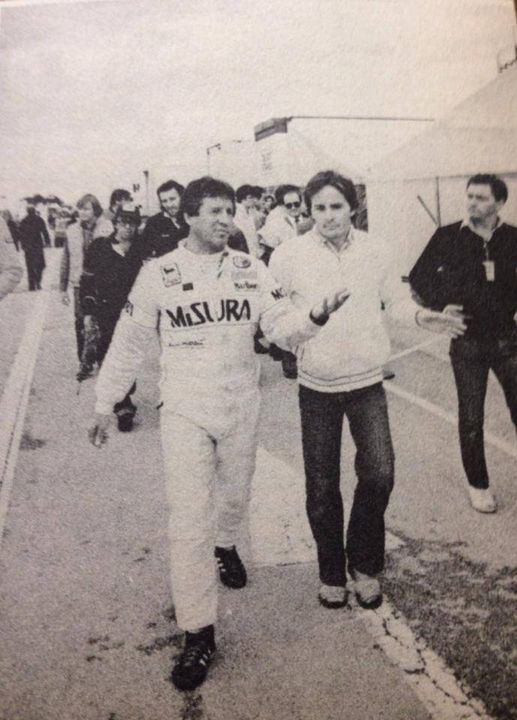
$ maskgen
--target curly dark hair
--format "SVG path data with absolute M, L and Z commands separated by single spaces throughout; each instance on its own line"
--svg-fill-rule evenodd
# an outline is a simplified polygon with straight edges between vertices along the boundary
M 235 193 L 232 187 L 224 181 L 207 176 L 204 176 L 189 183 L 184 192 L 181 201 L 181 211 L 184 215 L 193 216 L 197 216 L 203 200 L 206 198 L 224 198 L 229 200 L 232 204 L 235 213 Z
M 499 177 L 493 174 L 480 174 L 473 175 L 468 181 L 467 188 L 472 184 L 478 185 L 482 184 L 485 185 L 489 185 L 495 200 L 498 201 L 506 202 L 508 195 L 508 189 L 506 183 Z

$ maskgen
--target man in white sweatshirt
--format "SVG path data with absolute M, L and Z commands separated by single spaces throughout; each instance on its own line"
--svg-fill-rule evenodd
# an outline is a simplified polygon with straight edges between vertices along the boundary
M 309 520 L 317 547 L 321 585 L 318 598 L 323 606 L 333 608 L 342 607 L 347 603 L 346 560 L 358 601 L 365 608 L 378 607 L 383 600 L 378 576 L 384 568 L 385 533 L 384 516 L 394 481 L 394 459 L 381 366 L 389 359 L 390 343 L 383 323 L 381 303 L 396 320 L 409 324 L 416 323 L 432 331 L 460 336 L 466 328 L 462 319 L 420 308 L 410 297 L 391 268 L 389 247 L 382 241 L 352 227 L 352 218 L 359 204 L 353 182 L 332 171 L 324 171 L 310 179 L 305 191 L 305 201 L 315 223 L 314 228 L 303 236 L 284 241 L 271 255 L 270 270 L 288 296 L 301 308 L 310 306 L 323 288 L 348 287 L 350 298 L 329 320 L 319 334 L 298 347 L 299 398 Z M 345 552 L 342 497 L 340 491 L 340 463 L 342 424 L 346 414 L 356 449 L 355 466 L 358 480 L 348 526 Z

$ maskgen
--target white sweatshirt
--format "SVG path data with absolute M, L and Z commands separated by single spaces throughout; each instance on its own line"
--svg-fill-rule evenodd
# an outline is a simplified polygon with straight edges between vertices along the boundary
M 394 271 L 387 243 L 352 228 L 348 243 L 339 253 L 313 229 L 304 235 L 287 240 L 273 252 L 269 266 L 272 273 L 287 294 L 299 308 L 311 307 L 315 301 L 335 288 L 347 288 L 351 294 L 342 307 L 334 313 L 318 335 L 297 347 L 299 384 L 321 392 L 338 392 L 355 390 L 382 381 L 382 366 L 390 357 L 390 343 L 383 321 L 382 304 L 394 319 L 407 325 L 416 323 L 415 316 L 419 307 L 410 297 L 409 288 L 404 286 Z

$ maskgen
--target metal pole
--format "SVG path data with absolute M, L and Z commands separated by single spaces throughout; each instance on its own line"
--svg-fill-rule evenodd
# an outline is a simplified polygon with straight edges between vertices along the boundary
M 440 228 L 441 224 L 441 213 L 440 196 L 439 177 L 435 177 L 436 185 L 436 197 L 437 219 L 437 223 Z

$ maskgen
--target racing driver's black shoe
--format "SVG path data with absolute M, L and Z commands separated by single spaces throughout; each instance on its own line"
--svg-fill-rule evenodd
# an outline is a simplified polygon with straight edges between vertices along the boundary
M 216 649 L 214 637 L 214 626 L 210 625 L 195 633 L 186 632 L 184 648 L 173 669 L 171 675 L 171 679 L 176 688 L 183 691 L 193 690 L 205 681 L 208 670 Z
M 247 580 L 247 576 L 245 568 L 236 550 L 235 545 L 230 548 L 215 547 L 215 555 L 219 571 L 221 582 L 229 588 L 238 589 L 243 588 L 246 584 Z

